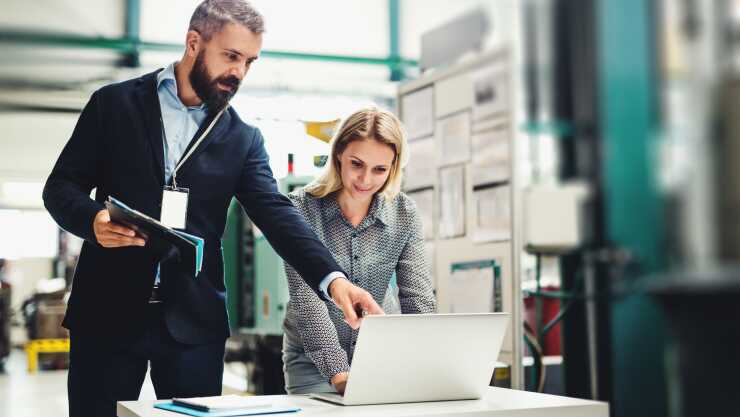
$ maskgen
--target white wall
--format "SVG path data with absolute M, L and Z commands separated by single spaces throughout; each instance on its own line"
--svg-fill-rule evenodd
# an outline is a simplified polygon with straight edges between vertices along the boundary
M 29 201 L 25 198 L 21 200 L 5 193 L 6 189 L 1 186 L 9 182 L 25 182 L 44 183 L 57 158 L 73 129 L 78 116 L 73 114 L 39 113 L 0 113 L 0 126 L 2 126 L 3 134 L 0 140 L 0 207 L 40 207 L 40 197 L 34 201 Z
M 17 0 L 3 0 L 0 16 L 0 27 L 7 29 L 29 30 L 103 36 L 104 37 L 118 37 L 123 35 L 125 22 L 125 0 L 108 0 L 104 1 L 88 0 L 55 0 L 39 1 Z

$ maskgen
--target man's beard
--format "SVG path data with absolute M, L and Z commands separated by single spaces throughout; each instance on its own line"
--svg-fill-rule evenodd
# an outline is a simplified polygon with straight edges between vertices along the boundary
M 208 73 L 204 60 L 204 54 L 205 50 L 201 50 L 196 58 L 195 62 L 189 76 L 190 83 L 198 97 L 204 102 L 209 113 L 214 114 L 223 109 L 234 95 L 240 86 L 240 80 L 234 76 L 223 76 L 211 79 Z M 217 84 L 219 83 L 232 88 L 231 91 L 222 90 Z

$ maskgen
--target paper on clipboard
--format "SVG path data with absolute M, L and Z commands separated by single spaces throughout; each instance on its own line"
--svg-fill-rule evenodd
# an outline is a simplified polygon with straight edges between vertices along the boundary
M 428 137 L 409 141 L 409 152 L 411 156 L 409 162 L 405 168 L 404 183 L 404 189 L 409 190 L 432 186 L 434 185 L 434 178 L 436 171 L 436 153 L 434 137 L 430 136 Z
M 465 219 L 466 215 L 465 206 L 465 182 L 464 178 L 465 172 L 463 165 L 447 167 L 439 169 L 439 191 L 438 232 L 440 238 L 449 238 L 461 236 L 465 235 Z
M 470 142 L 470 136 L 471 128 L 469 111 L 465 111 L 445 118 L 437 121 L 437 126 L 435 134 L 437 141 L 438 156 L 437 161 L 440 166 L 467 162 L 470 160 L 471 153 Z
M 500 277 L 497 276 L 495 262 L 491 261 L 476 261 L 465 263 L 453 264 L 451 268 L 449 291 L 450 289 L 450 312 L 455 313 L 477 313 L 501 311 L 501 298 L 502 300 Z
M 479 185 L 507 181 L 510 177 L 511 164 L 510 149 L 509 143 L 508 130 L 500 128 L 472 134 L 472 143 L 473 151 L 471 167 L 472 184 L 474 187 Z
M 472 235 L 473 241 L 477 242 L 506 241 L 511 239 L 511 211 L 510 186 L 505 185 L 473 190 L 473 199 L 475 207 L 475 223 Z

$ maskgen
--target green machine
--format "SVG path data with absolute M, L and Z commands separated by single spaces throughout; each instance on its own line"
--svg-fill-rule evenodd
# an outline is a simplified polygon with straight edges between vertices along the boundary
M 289 294 L 283 261 L 264 236 L 252 223 L 238 202 L 234 199 L 229 209 L 229 214 L 223 242 L 227 293 L 227 306 L 232 334 L 232 342 L 226 359 L 244 361 L 248 366 L 248 389 L 257 394 L 284 394 L 284 383 L 282 369 L 282 325 L 289 298 Z M 308 184 L 313 178 L 309 176 L 295 176 L 290 174 L 278 182 L 280 193 L 287 194 Z
M 530 116 L 536 120 L 543 107 L 553 105 L 557 123 L 568 128 L 559 133 L 559 177 L 562 182 L 581 180 L 589 184 L 591 194 L 583 209 L 584 246 L 577 251 L 561 256 L 560 267 L 565 291 L 582 291 L 583 299 L 574 302 L 562 324 L 563 378 L 566 395 L 610 402 L 610 415 L 615 417 L 664 416 L 669 413 L 666 368 L 667 323 L 658 303 L 642 290 L 654 283 L 666 269 L 666 230 L 670 222 L 665 193 L 658 186 L 658 167 L 655 156 L 660 144 L 661 117 L 659 103 L 661 92 L 659 33 L 656 28 L 660 3 L 646 0 L 560 0 L 552 2 L 552 19 L 553 76 L 552 91 L 549 96 L 536 96 L 538 80 L 530 74 Z M 536 57 L 536 47 L 544 47 L 530 39 L 528 49 Z M 530 15 L 529 26 L 534 30 L 539 22 Z M 538 1 L 526 1 L 530 8 L 539 5 Z
M 254 248 L 254 269 L 255 273 L 254 290 L 254 302 L 255 308 L 254 325 L 245 327 L 244 331 L 261 335 L 283 336 L 282 326 L 289 297 L 288 287 L 284 267 L 284 263 L 263 235 L 255 229 Z M 281 193 L 287 194 L 308 184 L 314 178 L 306 176 L 300 177 L 290 175 L 278 182 Z

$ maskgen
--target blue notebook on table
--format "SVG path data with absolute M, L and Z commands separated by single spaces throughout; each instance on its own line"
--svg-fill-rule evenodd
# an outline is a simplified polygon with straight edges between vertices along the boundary
M 242 410 L 214 411 L 209 412 L 205 411 L 200 411 L 192 408 L 176 405 L 170 402 L 155 404 L 153 407 L 196 417 L 227 417 L 263 415 L 286 413 L 293 413 L 301 410 L 296 407 L 276 406 L 270 406 L 259 408 L 250 408 Z

